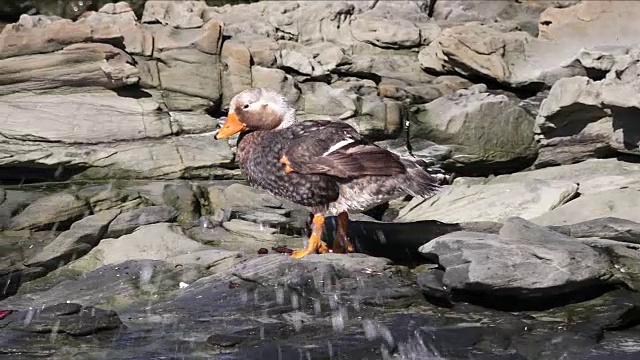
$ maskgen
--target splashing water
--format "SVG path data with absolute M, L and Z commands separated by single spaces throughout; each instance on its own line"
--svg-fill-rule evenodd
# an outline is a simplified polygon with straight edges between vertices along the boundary
M 139 280 L 140 286 L 143 286 L 149 283 L 153 275 L 154 270 L 152 265 L 150 264 L 144 264 L 140 272 Z
M 420 334 L 419 330 L 416 330 L 413 335 L 405 342 L 400 342 L 398 345 L 398 349 L 397 353 L 394 357 L 394 359 L 411 360 L 446 360 L 446 358 L 442 357 L 439 353 L 433 346 L 426 344 Z
M 337 310 L 333 311 L 332 316 L 332 326 L 334 331 L 338 332 L 342 332 L 344 329 L 344 325 L 346 320 L 348 320 L 348 312 L 345 306 L 340 306 Z
M 276 293 L 276 303 L 279 305 L 283 305 L 284 303 L 284 290 L 283 288 L 278 286 L 275 291 Z

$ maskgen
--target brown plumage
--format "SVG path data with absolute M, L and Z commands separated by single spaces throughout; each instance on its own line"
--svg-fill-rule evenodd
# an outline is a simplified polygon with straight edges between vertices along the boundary
M 249 89 L 235 96 L 231 101 L 228 119 L 215 137 L 223 138 L 239 132 L 237 158 L 251 185 L 308 208 L 314 215 L 312 236 L 306 249 L 297 251 L 291 256 L 299 258 L 316 251 L 321 253 L 329 251 L 320 238 L 325 216 L 338 215 L 340 227 L 347 227 L 347 212 L 361 212 L 392 199 L 408 194 L 424 197 L 432 195 L 439 187 L 438 182 L 430 173 L 411 160 L 402 158 L 367 141 L 352 127 L 343 122 L 320 120 L 296 122 L 295 111 L 281 94 L 267 89 Z M 353 248 L 346 237 L 346 229 L 340 228 L 338 234 L 337 245 L 350 252 Z

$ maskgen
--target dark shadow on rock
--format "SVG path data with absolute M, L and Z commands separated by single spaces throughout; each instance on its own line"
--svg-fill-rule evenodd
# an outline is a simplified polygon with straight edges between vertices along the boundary
M 628 108 L 609 106 L 612 112 L 613 118 L 613 127 L 615 131 L 621 130 L 623 137 L 623 145 L 626 150 L 633 151 L 637 151 L 640 143 L 640 122 L 637 120 L 640 119 L 640 109 L 634 108 Z
M 573 291 L 554 294 L 548 294 L 550 289 L 544 289 L 547 294 L 538 296 L 526 295 L 527 296 L 502 295 L 495 292 L 486 292 L 456 291 L 452 292 L 451 299 L 454 302 L 465 302 L 496 310 L 505 311 L 543 311 L 571 304 L 592 300 L 619 288 L 618 286 L 609 284 L 603 284 Z
M 40 267 L 31 267 L 33 268 L 6 270 L 0 270 L 0 301 L 16 294 L 24 283 L 28 282 L 46 275 L 49 271 Z
M 449 224 L 433 220 L 427 220 L 417 222 L 403 223 L 364 221 L 349 221 L 349 237 L 355 248 L 356 252 L 362 253 L 372 256 L 388 258 L 395 263 L 413 267 L 428 261 L 418 252 L 418 248 L 432 239 L 456 231 L 464 229 L 458 224 Z M 325 224 L 324 233 L 324 240 L 330 247 L 334 242 L 335 223 L 334 218 L 330 217 Z
M 151 98 L 152 96 L 150 93 L 136 86 L 127 86 L 114 89 L 113 90 L 118 96 L 137 99 L 144 98 Z
M 0 166 L 0 185 L 16 185 L 29 184 L 43 182 L 65 182 L 69 180 L 73 177 L 85 171 L 89 167 L 77 166 L 46 166 L 42 164 L 29 163 L 25 162 L 18 166 Z
M 610 115 L 605 110 L 597 106 L 576 103 L 568 106 L 564 107 L 559 111 L 547 118 L 547 122 L 556 125 L 556 129 L 548 132 L 545 136 L 548 139 L 559 137 L 570 137 L 580 133 L 588 125 Z

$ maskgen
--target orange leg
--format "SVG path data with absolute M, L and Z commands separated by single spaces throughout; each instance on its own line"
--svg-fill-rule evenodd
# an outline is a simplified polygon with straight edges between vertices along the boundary
M 291 168 L 290 163 L 287 157 L 283 155 L 280 159 L 279 162 L 285 165 L 284 172 L 288 174 L 289 173 L 295 171 Z
M 299 259 L 310 254 L 317 252 L 321 254 L 329 251 L 328 247 L 321 239 L 324 224 L 325 220 L 324 216 L 316 214 L 313 218 L 312 223 L 312 233 L 310 237 L 306 248 L 302 250 L 297 250 L 290 255 L 293 258 Z
M 349 221 L 347 212 L 341 212 L 337 217 L 336 234 L 333 247 L 333 251 L 337 253 L 353 252 L 354 248 L 352 243 L 348 240 L 348 227 Z

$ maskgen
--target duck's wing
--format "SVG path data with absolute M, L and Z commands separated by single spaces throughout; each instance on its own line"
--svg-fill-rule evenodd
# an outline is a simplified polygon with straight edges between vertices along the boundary
M 293 139 L 283 154 L 292 170 L 304 174 L 325 174 L 343 178 L 350 178 L 370 175 L 377 176 L 391 176 L 406 173 L 406 168 L 398 156 L 365 140 L 357 131 L 346 123 L 336 122 L 310 122 L 300 127 L 298 136 Z

